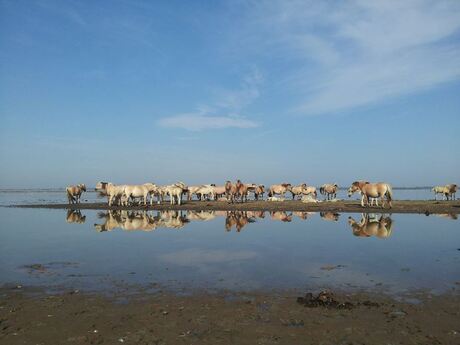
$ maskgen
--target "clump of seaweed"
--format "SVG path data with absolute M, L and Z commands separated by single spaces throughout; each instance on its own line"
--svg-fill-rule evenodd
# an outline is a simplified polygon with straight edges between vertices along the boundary
M 355 307 L 354 303 L 348 302 L 340 302 L 336 300 L 332 292 L 324 290 L 320 292 L 316 297 L 312 293 L 308 293 L 303 297 L 298 297 L 296 302 L 306 307 L 313 308 L 322 307 L 330 309 L 351 309 Z

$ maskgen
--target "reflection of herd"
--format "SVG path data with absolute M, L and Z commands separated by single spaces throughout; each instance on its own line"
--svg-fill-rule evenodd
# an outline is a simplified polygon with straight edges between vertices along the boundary
M 94 225 L 95 229 L 100 232 L 114 230 L 112 229 L 120 228 L 126 231 L 135 231 L 139 230 L 144 231 L 152 231 L 162 227 L 166 228 L 179 229 L 189 222 L 188 218 L 180 212 L 171 210 L 159 212 L 155 214 L 145 211 L 130 211 L 123 210 L 119 211 L 108 211 L 104 213 L 103 212 L 99 213 L 99 218 L 104 219 L 103 223 Z
M 312 217 L 317 212 L 305 212 L 297 211 L 293 212 L 279 211 L 267 212 L 269 211 L 178 211 L 174 210 L 156 211 L 146 211 L 108 210 L 110 211 L 98 213 L 98 217 L 102 220 L 99 224 L 94 224 L 94 228 L 99 232 L 105 232 L 120 229 L 127 231 L 153 231 L 160 228 L 180 229 L 192 222 L 208 221 L 218 217 L 225 218 L 225 231 L 230 231 L 234 228 L 238 233 L 247 225 L 255 222 L 259 219 L 266 218 L 276 221 L 285 222 L 290 222 L 296 217 L 302 220 L 306 220 Z M 354 235 L 358 237 L 369 237 L 386 238 L 390 236 L 392 232 L 394 223 L 390 217 L 383 214 L 367 214 L 363 213 L 359 222 L 352 217 L 348 217 L 348 222 Z M 82 214 L 80 210 L 69 210 L 67 213 L 67 222 L 80 224 L 85 222 L 86 216 Z M 341 218 L 339 213 L 329 211 L 319 213 L 322 220 L 336 222 Z M 457 215 L 441 214 L 437 216 L 453 219 L 457 219 Z

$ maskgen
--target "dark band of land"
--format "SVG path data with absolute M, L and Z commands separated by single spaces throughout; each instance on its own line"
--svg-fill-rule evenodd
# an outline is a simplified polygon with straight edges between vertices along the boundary
M 229 203 L 224 201 L 185 201 L 180 205 L 172 205 L 168 202 L 150 205 L 108 206 L 107 202 L 95 203 L 63 204 L 44 204 L 22 205 L 12 205 L 12 207 L 31 208 L 63 209 L 82 210 L 188 210 L 243 211 L 292 211 L 315 212 L 323 212 L 328 211 L 332 212 L 355 213 L 401 213 L 428 214 L 460 214 L 460 200 L 447 201 L 423 200 L 401 200 L 393 201 L 393 207 L 362 207 L 359 202 L 355 200 L 349 201 L 326 201 L 315 203 L 305 203 L 295 200 L 286 200 L 282 202 L 253 201 Z

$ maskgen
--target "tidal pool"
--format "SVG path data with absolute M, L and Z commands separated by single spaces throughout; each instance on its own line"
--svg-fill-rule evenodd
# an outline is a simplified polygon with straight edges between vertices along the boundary
M 441 293 L 458 287 L 460 279 L 460 228 L 455 216 L 434 216 L 398 214 L 373 215 L 322 213 L 173 211 L 121 212 L 75 211 L 0 207 L 0 285 L 10 284 L 51 288 L 76 288 L 91 291 L 114 291 L 132 286 L 167 289 L 184 292 L 204 289 L 208 291 L 226 290 L 237 291 L 287 289 L 311 289 L 326 288 L 346 290 L 377 290 L 393 294 L 419 290 Z

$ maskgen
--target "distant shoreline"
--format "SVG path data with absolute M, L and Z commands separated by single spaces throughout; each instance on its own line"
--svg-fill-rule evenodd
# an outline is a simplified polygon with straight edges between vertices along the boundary
M 60 193 L 65 193 L 65 187 L 60 188 L 0 188 L 0 193 L 15 193 L 34 192 L 41 193 L 39 192 Z M 392 187 L 393 190 L 430 190 L 434 187 L 430 186 L 420 186 L 416 187 Z M 88 188 L 87 193 L 99 193 L 93 189 Z M 339 190 L 343 191 L 348 189 L 348 187 L 339 187 Z M 319 186 L 315 188 L 319 189 Z
M 113 206 L 109 207 L 107 203 L 54 204 L 35 204 L 9 205 L 9 207 L 18 208 L 34 208 L 57 209 L 86 210 L 192 210 L 247 211 L 292 211 L 315 212 L 365 213 L 398 213 L 431 214 L 460 214 L 460 200 L 449 201 L 419 200 L 394 200 L 392 208 L 370 207 L 361 207 L 359 200 L 347 201 L 306 203 L 296 200 L 287 200 L 282 202 L 254 201 L 250 201 L 242 203 L 230 203 L 223 201 L 185 201 L 180 205 L 171 205 L 167 202 L 145 206 L 141 205 L 126 206 Z

